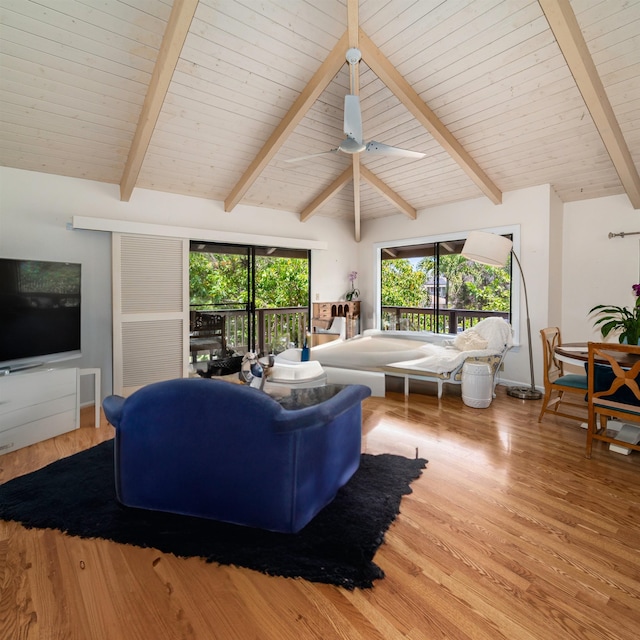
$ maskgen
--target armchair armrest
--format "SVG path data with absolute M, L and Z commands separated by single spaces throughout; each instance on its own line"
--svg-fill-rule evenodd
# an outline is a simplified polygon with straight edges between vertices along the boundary
M 117 428 L 120 424 L 125 398 L 117 395 L 112 395 L 105 398 L 102 404 L 106 419 L 107 419 L 108 423 Z

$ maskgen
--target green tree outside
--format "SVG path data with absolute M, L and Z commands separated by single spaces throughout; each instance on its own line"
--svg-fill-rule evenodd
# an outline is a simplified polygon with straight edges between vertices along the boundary
M 247 256 L 234 254 L 190 252 L 190 305 L 226 304 L 230 305 L 245 304 L 247 300 Z M 257 256 L 256 261 L 256 304 L 257 308 L 306 307 L 308 303 L 308 263 L 307 259 Z
M 415 270 L 408 259 L 397 259 L 395 260 L 382 260 L 382 275 L 381 298 L 381 306 L 422 307 L 429 307 L 430 297 L 426 285 L 428 274 L 422 270 Z
M 460 254 L 440 256 L 440 275 L 446 279 L 448 288 L 447 300 L 449 308 L 508 312 L 510 308 L 510 267 L 493 267 L 476 263 L 467 259 Z M 436 276 L 433 257 L 424 257 L 415 266 L 408 259 L 382 260 L 382 306 L 413 307 L 433 308 L 433 300 L 427 288 L 427 282 Z

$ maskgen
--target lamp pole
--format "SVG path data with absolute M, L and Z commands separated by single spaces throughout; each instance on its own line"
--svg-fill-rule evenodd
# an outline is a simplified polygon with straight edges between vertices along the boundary
M 526 282 L 520 262 L 514 251 L 510 251 L 518 267 L 522 279 L 525 302 L 527 331 L 528 346 L 530 370 L 530 378 L 531 382 L 530 387 L 518 386 L 512 386 L 507 388 L 507 395 L 521 399 L 536 400 L 542 398 L 542 393 L 536 389 L 535 384 L 531 334 L 529 309 Z
M 467 258 L 476 262 L 493 266 L 505 267 L 507 263 L 509 254 L 513 256 L 521 275 L 524 293 L 526 313 L 528 348 L 530 371 L 530 386 L 515 386 L 507 388 L 507 394 L 513 397 L 530 400 L 536 400 L 542 398 L 542 393 L 537 390 L 535 386 L 530 319 L 526 282 L 521 264 L 513 249 L 513 244 L 510 239 L 500 235 L 483 231 L 473 231 L 468 235 L 461 253 Z

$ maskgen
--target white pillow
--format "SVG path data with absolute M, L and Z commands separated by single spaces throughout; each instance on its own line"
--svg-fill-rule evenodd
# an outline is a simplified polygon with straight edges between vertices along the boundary
M 478 332 L 473 329 L 469 329 L 457 335 L 453 342 L 453 346 L 460 351 L 466 351 L 485 350 L 488 345 L 488 341 L 481 336 Z

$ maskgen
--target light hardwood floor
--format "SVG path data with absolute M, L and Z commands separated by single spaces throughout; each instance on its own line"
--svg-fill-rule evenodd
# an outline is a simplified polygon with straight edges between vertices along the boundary
M 103 541 L 73 538 L 56 531 L 27 530 L 14 523 L 0 522 L 0 640 L 109 639 L 117 640 L 212 639 L 383 639 L 562 640 L 567 639 L 636 640 L 640 630 L 640 454 L 625 456 L 609 452 L 603 443 L 596 443 L 592 460 L 584 458 L 585 433 L 578 425 L 553 416 L 537 424 L 540 403 L 509 398 L 499 386 L 497 398 L 487 410 L 465 407 L 455 389 L 438 401 L 435 396 L 390 394 L 365 401 L 363 450 L 372 453 L 390 452 L 413 457 L 416 451 L 430 463 L 401 506 L 401 513 L 390 529 L 375 559 L 387 574 L 373 589 L 352 591 L 298 580 L 270 577 L 248 570 L 211 564 Z M 88 427 L 0 457 L 0 481 L 5 481 L 113 436 L 112 428 L 105 424 L 98 430 Z M 82 418 L 89 425 L 91 408 Z

